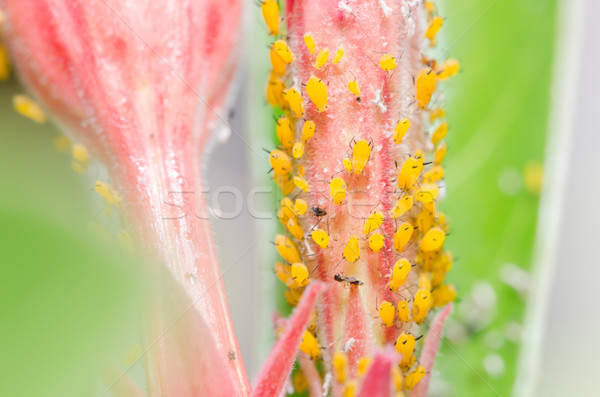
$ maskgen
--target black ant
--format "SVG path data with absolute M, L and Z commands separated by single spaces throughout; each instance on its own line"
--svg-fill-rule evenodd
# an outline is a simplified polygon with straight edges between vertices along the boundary
M 334 276 L 334 280 L 340 282 L 345 282 L 352 285 L 363 285 L 363 282 L 357 279 L 353 276 L 344 276 L 339 274 L 335 274 Z

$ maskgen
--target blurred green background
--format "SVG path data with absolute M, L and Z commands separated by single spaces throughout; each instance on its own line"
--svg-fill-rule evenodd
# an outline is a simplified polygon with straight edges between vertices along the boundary
M 488 1 L 462 0 L 446 0 L 440 3 L 440 14 L 446 18 L 440 47 L 461 61 L 461 73 L 444 85 L 450 130 L 447 140 L 449 147 L 446 166 L 447 197 L 439 207 L 449 215 L 452 231 L 446 242 L 457 259 L 448 279 L 458 286 L 459 302 L 446 331 L 447 337 L 437 366 L 441 379 L 432 391 L 447 396 L 508 396 L 512 391 L 518 357 L 519 339 L 524 314 L 531 264 L 539 198 L 536 187 L 526 180 L 541 166 L 545 149 L 552 69 L 554 57 L 557 0 L 522 1 L 518 0 Z
M 110 228 L 93 190 L 93 181 L 70 170 L 70 156 L 54 150 L 52 143 L 57 131 L 48 125 L 40 126 L 14 112 L 11 100 L 13 94 L 22 92 L 15 82 L 0 83 L 0 208 L 0 374 L 0 396 L 86 396 L 99 395 L 106 389 L 99 375 L 99 364 L 108 356 L 119 357 L 120 353 L 137 342 L 136 325 L 139 312 L 139 280 L 133 273 L 133 258 L 124 256 L 114 244 L 108 245 L 88 231 L 88 222 L 95 218 Z

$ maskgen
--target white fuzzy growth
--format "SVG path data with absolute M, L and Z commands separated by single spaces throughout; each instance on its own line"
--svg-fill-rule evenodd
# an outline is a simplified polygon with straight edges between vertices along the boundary
M 382 10 L 385 17 L 389 17 L 390 14 L 392 10 L 392 8 L 387 5 L 385 1 L 386 0 L 378 0 L 380 6 Z
M 381 89 L 375 91 L 375 98 L 372 102 L 377 105 L 380 109 L 382 113 L 386 113 L 388 109 L 387 108 L 381 97 L 382 91 Z
M 349 338 L 344 345 L 343 350 L 344 352 L 348 352 L 352 350 L 354 346 L 357 341 L 355 338 Z
M 332 379 L 332 374 L 329 372 L 327 372 L 324 378 L 323 385 L 323 394 L 324 396 L 328 396 L 329 395 L 330 387 Z
M 348 13 L 353 13 L 353 11 L 351 7 L 348 5 L 349 1 L 347 0 L 342 0 L 338 3 L 338 7 L 339 9 Z

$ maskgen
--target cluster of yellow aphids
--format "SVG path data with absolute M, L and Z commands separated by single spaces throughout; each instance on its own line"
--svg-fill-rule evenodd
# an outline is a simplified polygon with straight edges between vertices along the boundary
M 328 191 L 317 191 L 311 177 L 323 166 L 310 147 L 325 132 L 328 119 L 338 117 L 329 113 L 342 95 L 355 99 L 354 105 L 372 106 L 369 81 L 344 80 L 342 71 L 353 61 L 353 52 L 343 48 L 344 40 L 335 48 L 319 47 L 320 36 L 305 32 L 289 36 L 302 42 L 288 42 L 281 33 L 279 4 L 273 0 L 263 0 L 260 6 L 270 34 L 277 40 L 270 47 L 271 72 L 266 89 L 267 100 L 280 114 L 276 123 L 277 147 L 269 152 L 269 160 L 276 182 L 284 194 L 277 215 L 286 231 L 275 238 L 275 247 L 283 260 L 275 265 L 276 276 L 287 286 L 286 297 L 291 306 L 296 304 L 313 276 L 332 278 L 324 281 L 363 289 L 377 297 L 376 321 L 387 336 L 391 333 L 402 361 L 392 374 L 397 391 L 411 390 L 425 376 L 426 370 L 417 360 L 419 325 L 425 323 L 430 310 L 455 300 L 455 288 L 444 282 L 453 261 L 451 254 L 443 249 L 448 231 L 446 217 L 437 207 L 442 195 L 444 173 L 443 162 L 447 149 L 445 138 L 449 130 L 442 107 L 433 106 L 437 83 L 459 73 L 459 63 L 452 59 L 441 62 L 422 57 L 422 68 L 414 71 L 411 110 L 397 118 L 390 127 L 374 139 L 368 137 L 348 139 L 349 149 L 339 155 L 338 164 L 329 164 Z M 365 217 L 359 229 L 350 227 L 342 231 L 329 228 L 330 213 L 351 202 L 355 184 L 367 185 L 377 170 L 373 160 L 388 157 L 392 166 L 396 162 L 395 175 L 387 180 L 393 187 L 385 205 L 377 206 Z M 326 360 L 331 366 L 335 379 L 351 396 L 368 365 L 369 357 L 363 357 L 353 380 L 349 373 L 345 349 L 336 349 Z M 354 269 L 375 253 L 393 259 L 388 271 L 381 273 L 385 289 L 355 274 L 345 274 L 346 269 Z M 375 67 L 390 81 L 400 68 L 402 54 L 387 53 L 382 49 L 371 53 Z M 424 7 L 427 23 L 423 33 L 425 41 L 433 45 L 443 22 L 431 2 L 425 1 Z M 308 330 L 299 348 L 313 360 L 322 357 L 320 345 L 315 333 Z M 421 148 L 399 157 L 399 148 L 414 147 L 424 122 L 431 125 L 431 135 Z M 326 272 L 314 272 L 317 266 L 330 266 Z M 390 140 L 388 145 L 380 144 L 381 134 Z M 331 263 L 318 262 L 324 254 Z M 325 197 L 327 206 L 319 205 Z M 294 65 L 300 59 L 304 60 L 302 64 Z M 336 257 L 327 257 L 333 251 Z

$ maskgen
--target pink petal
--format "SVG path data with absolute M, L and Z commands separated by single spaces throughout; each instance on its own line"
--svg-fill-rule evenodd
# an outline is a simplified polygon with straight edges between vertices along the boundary
M 300 301 L 286 325 L 286 329 L 275 345 L 257 378 L 252 396 L 268 397 L 269 396 L 278 396 L 282 393 L 291 370 L 304 332 L 306 328 L 318 297 L 325 287 L 325 284 L 313 281 L 310 285 L 304 292 Z
M 309 387 L 309 395 L 312 397 L 323 397 L 323 392 L 322 385 L 320 376 L 316 368 L 313 360 L 306 356 L 299 356 L 298 361 L 303 373 L 307 380 Z
M 442 330 L 445 321 L 452 309 L 452 304 L 448 304 L 436 317 L 433 322 L 426 338 L 425 343 L 419 362 L 426 368 L 427 372 L 421 381 L 414 388 L 411 393 L 411 397 L 426 397 L 432 370 L 441 339 Z
M 362 383 L 358 397 L 387 397 L 391 395 L 392 382 L 391 381 L 391 370 L 392 366 L 397 364 L 399 357 L 393 347 L 389 346 L 385 350 L 376 352 L 374 356 L 373 361 Z
M 160 280 L 153 291 L 152 308 L 150 315 L 150 325 L 147 329 L 145 345 L 150 347 L 146 355 L 146 368 L 148 376 L 148 390 L 152 390 L 152 395 L 185 397 L 208 396 L 235 396 L 243 394 L 234 380 L 234 375 L 227 361 L 242 360 L 234 352 L 227 358 L 220 354 L 212 330 L 183 289 L 173 278 L 166 268 L 160 273 Z

